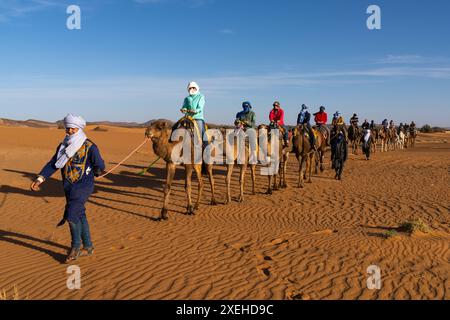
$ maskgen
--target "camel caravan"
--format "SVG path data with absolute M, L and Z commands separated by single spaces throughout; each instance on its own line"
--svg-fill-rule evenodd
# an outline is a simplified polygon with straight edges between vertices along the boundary
M 360 127 L 357 115 L 353 114 L 348 127 L 339 112 L 334 113 L 331 126 L 327 125 L 328 117 L 323 106 L 314 115 L 315 126 L 310 126 L 311 116 L 306 105 L 303 105 L 297 119 L 297 125 L 289 130 L 284 121 L 284 112 L 277 100 L 269 114 L 270 124 L 261 124 L 257 127 L 255 122 L 256 116 L 249 101 L 244 102 L 242 111 L 237 113 L 233 129 L 207 129 L 203 115 L 205 100 L 196 83 L 191 81 L 188 86 L 189 96 L 185 98 L 181 111 L 184 116 L 173 126 L 162 120 L 154 122 L 147 128 L 145 136 L 152 141 L 154 153 L 166 162 L 167 172 L 163 204 L 159 220 L 167 220 L 170 194 L 176 166 L 181 164 L 185 169 L 185 186 L 187 198 L 186 214 L 193 215 L 199 208 L 204 186 L 202 174 L 208 175 L 212 193 L 210 205 L 218 205 L 214 184 L 213 167 L 226 164 L 226 192 L 224 204 L 228 204 L 232 201 L 231 192 L 231 177 L 235 166 L 239 166 L 239 191 L 238 202 L 244 201 L 245 178 L 248 166 L 251 170 L 252 194 L 256 193 L 256 176 L 257 166 L 261 166 L 261 175 L 267 175 L 267 194 L 288 186 L 286 177 L 289 155 L 293 153 L 299 162 L 297 188 L 304 188 L 305 183 L 312 183 L 312 171 L 316 174 L 325 170 L 324 161 L 326 151 L 331 150 L 331 168 L 335 170 L 335 179 L 341 180 L 346 160 L 350 148 L 352 154 L 357 155 L 359 145 L 368 161 L 370 154 L 377 151 L 377 145 L 381 146 L 381 152 L 414 147 L 417 134 L 414 122 L 409 125 L 400 124 L 397 129 L 392 121 L 388 124 L 386 119 L 380 126 L 365 121 Z M 198 179 L 198 192 L 196 202 L 192 204 L 191 194 L 193 171 Z
M 400 124 L 397 129 L 392 120 L 389 125 L 386 118 L 380 127 L 366 121 L 359 127 L 356 113 L 350 120 L 350 127 L 346 125 L 339 111 L 334 114 L 331 126 L 328 125 L 328 117 L 323 106 L 314 115 L 315 126 L 311 126 L 311 116 L 307 106 L 303 104 L 295 127 L 288 128 L 284 122 L 284 112 L 279 102 L 275 101 L 269 115 L 269 124 L 256 125 L 256 115 L 249 101 L 242 103 L 243 110 L 236 114 L 234 126 L 230 128 L 208 129 L 204 117 L 205 98 L 196 82 L 189 82 L 188 93 L 180 110 L 183 116 L 174 126 L 163 120 L 154 122 L 145 130 L 146 141 L 112 169 L 104 174 L 105 164 L 99 149 L 85 134 L 86 121 L 82 117 L 69 114 L 64 119 L 66 135 L 63 141 L 58 145 L 56 153 L 42 169 L 30 186 L 32 191 L 39 191 L 41 185 L 58 170 L 62 172 L 64 190 L 67 202 L 63 217 L 58 226 L 69 224 L 72 240 L 71 249 L 66 259 L 67 264 L 81 256 L 93 255 L 94 247 L 91 240 L 85 205 L 93 191 L 95 178 L 103 178 L 119 166 L 148 141 L 152 140 L 154 153 L 166 162 L 166 179 L 163 204 L 158 221 L 167 220 L 170 195 L 177 165 L 185 167 L 185 187 L 187 198 L 186 214 L 193 215 L 199 208 L 203 193 L 203 174 L 207 174 L 211 188 L 211 205 L 217 205 L 213 167 L 221 165 L 226 165 L 226 198 L 224 204 L 228 204 L 232 201 L 231 192 L 231 179 L 234 167 L 238 166 L 240 170 L 239 180 L 240 184 L 238 202 L 244 201 L 244 190 L 247 167 L 251 168 L 252 194 L 256 193 L 256 168 L 260 166 L 260 175 L 267 175 L 267 194 L 288 186 L 287 177 L 287 165 L 291 152 L 298 159 L 298 188 L 304 188 L 304 183 L 312 183 L 312 170 L 317 174 L 325 170 L 324 159 L 327 151 L 331 149 L 331 168 L 335 170 L 335 179 L 341 180 L 350 145 L 353 154 L 357 154 L 359 144 L 368 161 L 371 152 L 375 152 L 377 144 L 380 143 L 382 152 L 414 147 L 417 134 L 414 122 L 409 125 Z M 194 171 L 198 181 L 198 193 L 194 203 L 192 200 L 192 179 Z

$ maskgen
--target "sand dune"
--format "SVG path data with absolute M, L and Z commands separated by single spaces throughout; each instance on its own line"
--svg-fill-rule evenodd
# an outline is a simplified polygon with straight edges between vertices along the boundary
M 161 223 L 151 220 L 159 214 L 165 170 L 162 162 L 158 162 L 149 174 L 143 177 L 136 174 L 155 159 L 149 144 L 113 174 L 99 181 L 87 207 L 96 252 L 94 256 L 80 259 L 78 264 L 82 271 L 81 290 L 71 291 L 66 288 L 66 265 L 62 263 L 70 243 L 69 228 L 55 229 L 65 205 L 58 173 L 44 185 L 41 193 L 28 192 L 30 181 L 52 155 L 63 134 L 63 130 L 51 129 L 0 127 L 0 289 L 11 290 L 16 285 L 22 297 L 33 299 L 450 299 L 450 253 L 449 178 L 450 158 L 449 133 L 421 135 L 416 148 L 374 155 L 371 161 L 364 161 L 362 156 L 350 156 L 342 183 L 332 179 L 333 173 L 328 169 L 304 189 L 295 189 L 298 163 L 291 157 L 288 167 L 289 188 L 269 196 L 264 194 L 267 182 L 265 177 L 257 176 L 257 196 L 250 195 L 250 183 L 246 187 L 246 199 L 244 203 L 233 202 L 229 205 L 208 206 L 209 186 L 197 216 L 185 216 L 185 194 L 182 168 L 177 172 L 168 221 Z M 144 140 L 144 130 L 102 126 L 106 131 L 93 131 L 97 125 L 87 129 L 89 137 L 98 144 L 109 169 Z M 430 234 L 398 235 L 388 238 L 385 233 L 411 217 L 420 218 L 431 228 Z M 367 268 L 370 264 L 381 267 L 382 290 L 370 290 L 366 288 Z M 224 201 L 225 183 L 223 168 L 218 168 L 216 182 L 220 201 Z M 237 171 L 233 177 L 234 199 L 237 194 Z

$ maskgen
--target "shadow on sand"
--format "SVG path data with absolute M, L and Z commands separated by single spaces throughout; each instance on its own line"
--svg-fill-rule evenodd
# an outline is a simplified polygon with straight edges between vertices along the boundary
M 56 261 L 62 264 L 64 263 L 66 258 L 65 254 L 61 254 L 51 250 L 26 242 L 26 240 L 36 242 L 66 250 L 68 252 L 69 248 L 65 246 L 51 241 L 45 240 L 22 234 L 14 232 L 2 230 L 0 228 L 0 241 L 3 241 L 41 252 L 45 253 L 51 257 Z

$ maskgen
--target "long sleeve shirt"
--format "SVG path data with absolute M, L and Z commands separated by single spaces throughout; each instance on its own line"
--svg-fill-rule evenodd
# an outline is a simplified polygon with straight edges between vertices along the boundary
M 237 119 L 241 121 L 245 121 L 246 123 L 246 127 L 249 128 L 256 128 L 256 116 L 254 112 L 250 110 L 249 112 L 242 111 L 238 113 L 237 112 L 236 119 Z
M 98 147 L 94 144 L 92 144 L 88 151 L 86 162 L 82 175 L 81 179 L 73 184 L 80 185 L 94 185 L 94 173 L 98 174 L 105 170 L 105 165 L 104 161 L 101 156 Z M 60 145 L 59 145 L 54 155 L 48 163 L 44 166 L 39 175 L 47 179 L 51 177 L 57 170 L 56 165 L 58 152 Z M 62 168 L 61 172 L 63 179 L 64 184 L 69 183 L 66 178 L 64 168 Z
M 183 108 L 183 109 L 187 109 L 189 113 L 188 113 L 193 119 L 198 120 L 204 120 L 204 116 L 205 98 L 203 94 L 199 93 L 196 94 L 192 96 L 190 95 L 184 99 Z
M 278 109 L 272 109 L 269 116 L 269 120 L 272 122 L 277 122 L 279 125 L 284 126 L 284 111 L 280 108 Z

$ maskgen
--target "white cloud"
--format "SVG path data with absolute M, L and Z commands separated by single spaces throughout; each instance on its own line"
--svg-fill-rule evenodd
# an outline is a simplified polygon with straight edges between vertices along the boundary
M 219 30 L 219 33 L 223 34 L 228 35 L 234 34 L 234 31 L 230 29 L 221 29 L 223 30 Z
M 408 54 L 404 55 L 389 55 L 383 58 L 376 61 L 376 63 L 381 64 L 425 64 L 438 63 L 449 62 L 449 58 L 437 57 L 425 57 L 420 55 L 412 54 Z
M 7 22 L 14 18 L 25 16 L 31 13 L 36 12 L 50 8 L 55 7 L 60 7 L 64 6 L 60 1 L 52 0 L 2 0 L 0 3 L 0 22 Z

